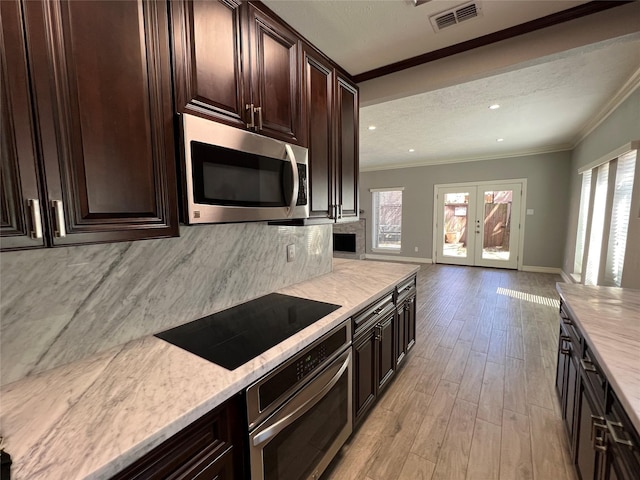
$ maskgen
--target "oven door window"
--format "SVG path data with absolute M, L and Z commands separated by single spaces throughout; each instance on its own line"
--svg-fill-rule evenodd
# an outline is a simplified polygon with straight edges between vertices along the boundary
M 191 141 L 191 154 L 194 202 L 198 204 L 249 207 L 285 207 L 291 204 L 293 189 L 293 175 L 290 161 L 235 150 L 223 147 Z
M 323 399 L 295 422 L 282 431 L 263 448 L 264 480 L 273 480 L 282 479 L 295 480 L 308 478 L 348 423 L 348 413 L 349 409 L 348 374 L 347 370 Z

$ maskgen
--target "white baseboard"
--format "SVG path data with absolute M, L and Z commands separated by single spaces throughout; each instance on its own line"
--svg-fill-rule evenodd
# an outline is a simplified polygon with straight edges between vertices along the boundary
M 565 283 L 573 284 L 577 283 L 575 279 L 570 275 L 568 274 L 563 270 L 561 270 L 561 273 L 560 273 Z
M 371 260 L 377 260 L 394 261 L 403 262 L 418 263 L 431 264 L 433 263 L 432 259 L 428 258 L 404 257 L 405 256 L 387 255 L 373 254 L 367 253 L 365 257 Z
M 522 265 L 521 270 L 526 272 L 545 273 L 555 274 L 562 275 L 562 269 L 557 267 L 532 266 Z

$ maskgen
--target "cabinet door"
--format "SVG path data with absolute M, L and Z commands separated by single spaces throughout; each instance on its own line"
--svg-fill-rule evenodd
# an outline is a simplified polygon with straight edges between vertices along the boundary
M 406 349 L 407 353 L 415 344 L 416 332 L 416 297 L 414 296 L 407 300 L 405 306 L 406 312 L 406 323 L 405 327 L 406 341 Z
M 404 359 L 406 352 L 406 333 L 405 333 L 407 322 L 407 311 L 405 307 L 405 303 L 401 303 L 397 311 L 396 322 L 397 324 L 395 341 L 396 343 L 396 353 L 397 365 L 399 365 Z
M 377 361 L 378 369 L 377 381 L 378 387 L 378 394 L 387 386 L 395 371 L 396 360 L 394 348 L 394 323 L 395 314 L 392 313 L 388 318 L 382 321 L 376 326 L 378 339 L 378 363 Z
M 577 408 L 576 427 L 574 432 L 575 438 L 576 454 L 575 461 L 576 467 L 582 480 L 588 480 L 599 479 L 600 459 L 599 453 L 595 450 L 592 441 L 592 433 L 593 423 L 598 421 L 593 417 L 599 417 L 600 413 L 596 409 L 588 391 L 585 386 L 580 376 L 577 404 Z M 605 423 L 603 419 L 601 423 Z
M 48 201 L 64 208 L 48 206 L 52 220 L 50 230 L 57 232 L 52 240 L 55 245 L 130 240 L 156 237 L 177 236 L 178 230 L 168 34 L 167 4 L 159 1 L 97 1 L 24 2 L 29 56 L 34 87 Z
M 34 142 L 35 134 L 31 111 L 31 97 L 29 89 L 29 76 L 22 18 L 22 6 L 18 1 L 9 0 L 0 2 L 1 35 L 0 40 L 0 106 L 1 110 L 0 153 L 0 179 L 2 188 L 0 194 L 0 225 L 1 245 L 3 249 L 43 247 L 45 242 L 42 230 L 42 221 L 37 222 L 42 213 L 42 207 L 38 181 L 36 148 Z
M 175 99 L 177 111 L 208 117 L 234 126 L 245 127 L 245 88 L 241 63 L 242 57 L 241 43 L 242 31 L 240 2 L 235 0 L 178 0 L 170 2 L 172 20 L 172 41 L 174 56 Z
M 249 31 L 251 64 L 251 103 L 260 110 L 255 113 L 255 120 L 259 131 L 268 136 L 295 143 L 300 143 L 299 136 L 301 132 L 301 94 L 298 61 L 298 39 L 293 32 L 273 18 L 257 9 L 254 5 L 249 4 Z
M 332 114 L 333 69 L 324 63 L 309 49 L 305 47 L 303 55 L 305 94 L 305 113 L 307 129 L 306 138 L 309 151 L 309 196 L 310 218 L 321 218 L 333 220 L 334 216 L 334 182 Z
M 339 205 L 339 220 L 353 221 L 359 217 L 358 174 L 359 170 L 358 131 L 358 114 L 359 104 L 357 88 L 341 76 L 337 75 L 336 90 L 336 115 L 337 119 L 336 150 L 336 156 L 337 205 Z
M 375 370 L 376 362 L 376 341 L 373 329 L 354 342 L 353 351 L 354 373 L 354 423 L 358 422 L 373 403 L 376 397 L 376 392 L 377 378 Z

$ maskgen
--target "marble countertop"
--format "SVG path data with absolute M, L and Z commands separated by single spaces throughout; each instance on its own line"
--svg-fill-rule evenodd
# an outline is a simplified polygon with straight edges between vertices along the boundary
M 283 289 L 277 292 L 342 305 L 339 309 L 232 372 L 152 336 L 147 336 L 85 359 L 7 385 L 0 390 L 1 426 L 6 450 L 13 458 L 12 472 L 14 480 L 61 479 L 100 479 L 109 478 L 197 419 L 252 383 L 403 280 L 419 270 L 416 265 L 334 259 L 333 272 Z
M 592 350 L 599 365 L 603 370 L 634 426 L 640 433 L 640 290 L 620 288 L 576 285 L 557 283 L 557 290 L 564 301 L 572 318 L 576 323 Z

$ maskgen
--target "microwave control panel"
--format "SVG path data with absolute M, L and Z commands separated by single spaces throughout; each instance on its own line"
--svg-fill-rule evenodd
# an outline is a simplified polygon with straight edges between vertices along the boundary
M 296 205 L 301 206 L 306 205 L 308 200 L 307 197 L 307 166 L 302 164 L 298 164 L 299 188 L 298 192 L 298 196 Z

